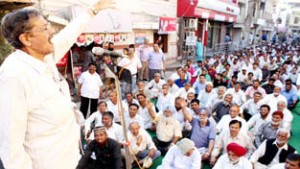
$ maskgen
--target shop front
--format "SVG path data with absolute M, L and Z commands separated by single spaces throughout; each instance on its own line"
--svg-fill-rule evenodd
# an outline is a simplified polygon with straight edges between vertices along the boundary
M 225 37 L 227 34 L 232 38 L 232 33 L 233 23 L 237 21 L 237 17 L 239 14 L 239 9 L 237 1 L 231 0 L 178 0 L 177 13 L 177 18 L 183 18 L 184 25 L 180 31 L 187 32 L 194 32 L 194 36 L 201 38 L 204 45 L 204 47 L 211 48 L 215 45 L 225 42 Z M 188 29 L 186 29 L 186 25 L 188 25 Z M 192 24 L 195 22 L 196 20 L 196 24 Z M 185 40 L 182 41 L 185 42 Z

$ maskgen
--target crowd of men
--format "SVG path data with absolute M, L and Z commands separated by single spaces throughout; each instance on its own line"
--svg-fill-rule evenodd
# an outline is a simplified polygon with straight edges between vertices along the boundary
M 81 102 L 81 110 L 85 116 L 85 137 L 88 143 L 84 155 L 80 161 L 78 168 L 83 168 L 89 165 L 102 166 L 106 168 L 122 168 L 122 158 L 125 146 L 129 147 L 132 155 L 137 160 L 133 163 L 137 166 L 150 167 L 159 156 L 164 156 L 160 169 L 181 168 L 196 169 L 208 164 L 215 169 L 227 168 L 241 169 L 247 168 L 264 169 L 271 168 L 275 169 L 284 168 L 300 168 L 300 157 L 294 147 L 288 143 L 291 133 L 293 116 L 291 112 L 296 106 L 299 100 L 300 83 L 299 64 L 300 46 L 292 46 L 284 43 L 278 44 L 269 44 L 265 43 L 255 47 L 251 47 L 229 53 L 221 53 L 198 61 L 194 65 L 192 60 L 188 60 L 182 67 L 178 67 L 170 77 L 163 75 L 166 67 L 164 55 L 158 44 L 154 44 L 152 48 L 147 41 L 136 50 L 132 44 L 129 49 L 124 48 L 123 54 L 130 56 L 120 59 L 115 64 L 107 54 L 103 63 L 110 66 L 117 65 L 129 70 L 131 83 L 122 79 L 122 111 L 118 105 L 118 91 L 113 89 L 109 91 L 108 97 L 103 97 L 104 79 L 99 76 L 96 71 L 97 64 L 91 63 L 88 70 L 79 77 L 80 93 L 82 98 L 94 95 L 96 102 L 100 99 L 97 107 L 91 101 L 91 115 L 87 116 L 86 102 Z M 126 126 L 128 130 L 128 142 L 124 142 L 124 136 L 122 132 L 121 112 L 125 117 Z M 149 133 L 155 133 L 153 139 Z

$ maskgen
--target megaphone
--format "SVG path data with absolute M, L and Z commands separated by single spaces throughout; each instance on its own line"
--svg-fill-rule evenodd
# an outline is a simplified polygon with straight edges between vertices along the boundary
M 123 57 L 128 57 L 128 56 L 114 51 L 110 51 L 100 47 L 93 47 L 92 52 L 93 53 L 96 55 L 100 56 L 105 55 L 103 54 L 109 55 L 114 58 L 122 57 L 125 58 Z

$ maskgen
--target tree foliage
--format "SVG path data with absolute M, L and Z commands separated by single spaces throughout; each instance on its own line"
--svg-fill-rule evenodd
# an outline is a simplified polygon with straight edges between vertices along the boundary
M 5 39 L 0 32 L 0 65 L 1 65 L 6 56 L 12 52 L 12 47 L 7 43 Z M 3 17 L 7 12 L 8 14 L 8 11 L 2 10 L 0 10 L 0 19 L 1 21 Z

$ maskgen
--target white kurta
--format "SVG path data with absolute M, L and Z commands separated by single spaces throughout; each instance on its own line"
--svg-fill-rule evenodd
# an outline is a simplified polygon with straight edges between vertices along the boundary
M 201 157 L 199 151 L 198 151 L 195 149 L 191 155 L 190 157 L 183 155 L 183 154 L 176 145 L 175 145 L 171 147 L 164 158 L 162 162 L 162 165 L 157 168 L 160 169 L 200 169 L 201 165 Z
M 238 163 L 233 165 L 230 161 L 227 154 L 222 155 L 220 158 L 219 158 L 217 162 L 213 168 L 214 169 L 251 169 L 253 168 L 251 163 L 248 159 L 244 157 L 240 157 Z
M 80 157 L 79 150 L 79 126 L 76 122 L 76 117 L 74 113 L 74 105 L 71 101 L 69 90 L 66 82 L 59 74 L 55 64 L 68 51 L 87 24 L 90 18 L 87 12 L 72 22 L 58 34 L 51 39 L 54 46 L 54 55 L 49 55 L 45 57 L 45 61 L 43 62 L 19 50 L 17 50 L 8 57 L 0 68 L 0 113 L 0 156 L 5 168 L 10 169 L 74 169 L 77 165 Z

